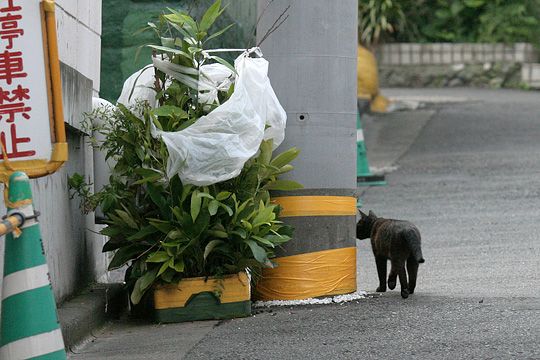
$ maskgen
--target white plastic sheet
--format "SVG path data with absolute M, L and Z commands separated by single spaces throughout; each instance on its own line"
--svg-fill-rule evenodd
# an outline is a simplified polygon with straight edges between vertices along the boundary
M 286 121 L 286 114 L 279 102 L 271 86 L 268 76 L 268 62 L 261 57 L 249 57 L 253 53 L 258 53 L 258 49 L 244 52 L 235 60 L 235 67 L 237 74 L 234 92 L 230 98 L 207 115 L 200 118 L 191 126 L 179 132 L 165 132 L 155 129 L 154 136 L 160 136 L 167 146 L 169 153 L 167 173 L 170 178 L 177 173 L 183 182 L 200 186 L 213 184 L 236 177 L 241 171 L 246 161 L 256 154 L 263 139 L 273 139 L 275 148 L 283 141 Z M 266 123 L 270 127 L 265 131 Z

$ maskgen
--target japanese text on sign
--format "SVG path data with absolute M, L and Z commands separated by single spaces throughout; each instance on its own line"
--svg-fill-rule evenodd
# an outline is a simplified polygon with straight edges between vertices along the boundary
M 50 132 L 47 84 L 45 66 L 40 7 L 40 0 L 1 0 L 0 5 L 0 140 L 9 160 L 23 160 L 48 159 L 52 150 Z

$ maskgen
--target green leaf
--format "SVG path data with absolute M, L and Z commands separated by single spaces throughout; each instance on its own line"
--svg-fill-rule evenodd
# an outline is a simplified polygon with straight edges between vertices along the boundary
M 191 211 L 191 215 L 193 222 L 195 222 L 199 214 L 201 208 L 202 198 L 198 196 L 200 191 L 196 190 L 192 193 L 191 199 L 191 203 L 190 207 Z
M 156 175 L 149 176 L 134 182 L 134 183 L 132 184 L 137 185 L 148 183 L 156 182 L 156 181 L 161 179 L 163 175 L 159 174 L 154 174 Z
M 295 167 L 289 164 L 287 164 L 279 168 L 277 172 L 274 172 L 274 175 L 278 175 L 286 173 L 292 171 L 294 168 Z
M 273 142 L 271 138 L 270 140 L 262 141 L 262 142 L 260 146 L 260 153 L 258 158 L 259 162 L 265 165 L 269 164 L 271 159 L 272 154 Z
M 217 200 L 213 200 L 209 202 L 208 210 L 210 215 L 213 216 L 216 214 L 220 204 Z
M 207 198 L 213 200 L 214 198 L 213 196 L 206 192 L 199 192 L 197 196 L 201 198 Z
M 225 66 L 229 69 L 235 74 L 237 74 L 236 69 L 229 63 L 225 60 L 217 56 L 208 56 L 212 59 Z
M 102 229 L 100 232 L 100 234 L 111 237 L 118 235 L 123 233 L 122 229 L 118 227 L 112 226 L 107 226 L 107 227 Z
M 229 237 L 227 232 L 218 230 L 209 230 L 208 233 L 211 236 L 219 238 L 223 238 L 225 239 Z
M 219 206 L 223 208 L 228 214 L 230 216 L 232 216 L 234 213 L 232 209 L 228 206 L 226 204 L 220 203 L 219 202 Z
M 169 268 L 171 268 L 175 270 L 176 272 L 181 273 L 184 271 L 185 267 L 184 261 L 182 258 L 178 258 L 175 263 L 171 266 L 171 264 L 169 264 Z
M 153 226 L 149 225 L 144 227 L 141 230 L 134 234 L 128 237 L 127 240 L 133 241 L 134 240 L 139 240 L 147 237 L 150 235 L 155 234 L 158 230 Z
M 157 175 L 161 175 L 161 173 L 157 170 L 145 168 L 137 168 L 133 170 L 137 175 L 139 175 L 145 177 Z
M 174 240 L 180 239 L 184 239 L 185 237 L 184 231 L 177 229 L 169 232 L 167 235 L 168 238 Z
M 252 229 L 252 224 L 249 222 L 243 219 L 240 220 L 240 221 L 242 225 L 244 225 L 245 228 L 249 231 L 253 230 Z
M 254 257 L 258 262 L 262 264 L 266 264 L 269 261 L 267 257 L 266 251 L 254 241 L 250 239 L 245 241 L 245 242 L 250 248 Z
M 169 54 L 179 55 L 189 59 L 191 59 L 191 56 L 183 51 L 174 48 L 164 47 L 166 46 L 151 45 L 147 45 L 147 47 L 151 48 L 160 52 L 171 53 Z
M 138 304 L 146 291 L 152 284 L 155 280 L 157 276 L 157 268 L 146 272 L 135 282 L 133 291 L 130 297 L 133 304 Z
M 206 245 L 204 253 L 204 260 L 206 260 L 206 259 L 213 249 L 217 246 L 224 244 L 224 241 L 220 240 L 212 240 Z
M 124 221 L 124 223 L 133 229 L 134 229 L 138 230 L 138 226 L 130 215 L 125 211 L 117 209 L 116 212 L 120 218 Z
M 167 234 L 172 230 L 175 228 L 167 221 L 165 221 L 157 219 L 148 219 L 150 224 L 154 227 L 160 231 L 165 234 Z
M 163 263 L 160 267 L 158 272 L 158 276 L 159 276 L 165 272 L 169 267 L 169 265 L 170 261 L 167 261 Z
M 234 23 L 229 25 L 223 29 L 216 32 L 209 36 L 205 41 L 206 42 L 207 42 L 221 35 L 227 31 L 228 30 L 235 25 Z
M 216 0 L 213 5 L 210 6 L 203 16 L 199 24 L 199 31 L 203 32 L 207 32 L 211 26 L 212 26 L 223 10 L 220 10 L 221 6 L 221 0 Z
M 127 241 L 125 241 L 123 237 L 114 237 L 105 243 L 102 249 L 102 252 L 107 252 L 115 250 L 125 246 L 129 244 Z
M 163 194 L 163 188 L 161 185 L 157 186 L 151 183 L 150 183 L 148 184 L 147 185 L 147 192 L 151 199 L 154 203 L 160 210 L 162 214 L 162 215 L 166 216 L 168 213 L 168 206 L 167 200 Z
M 183 186 L 182 193 L 181 202 L 183 203 L 188 196 L 191 192 L 192 188 L 193 190 L 193 185 L 189 184 L 187 184 Z
M 238 228 L 238 229 L 231 232 L 231 234 L 235 234 L 239 236 L 243 239 L 246 239 L 247 235 L 247 232 L 243 229 L 242 228 Z
M 289 241 L 292 238 L 286 235 L 268 235 L 264 237 L 264 238 L 274 244 L 281 244 Z
M 153 114 L 157 116 L 172 116 L 183 119 L 188 118 L 188 116 L 187 112 L 183 110 L 183 109 L 176 106 L 170 105 L 162 105 L 162 106 L 153 110 L 152 111 Z
M 298 156 L 300 152 L 300 150 L 295 147 L 292 148 L 276 156 L 270 163 L 273 166 L 280 168 L 288 164 Z
M 227 191 L 223 191 L 219 193 L 218 193 L 215 200 L 222 201 L 228 198 L 231 194 L 232 193 Z
M 170 257 L 165 251 L 157 251 L 155 252 L 150 254 L 150 255 L 146 261 L 146 262 L 153 263 L 160 263 L 166 261 L 167 261 L 171 258 Z
M 120 267 L 127 263 L 128 261 L 133 259 L 140 255 L 143 251 L 140 246 L 126 246 L 118 249 L 115 253 L 110 263 L 109 262 L 108 270 L 112 270 Z
M 275 207 L 274 205 L 268 206 L 267 207 L 261 202 L 257 214 L 253 221 L 253 227 L 256 227 L 262 225 L 260 224 L 269 223 L 275 219 L 275 215 L 273 211 Z
M 261 243 L 271 247 L 274 248 L 274 242 L 273 244 L 270 240 L 257 236 L 254 235 L 251 237 Z
M 290 180 L 274 180 L 276 181 L 271 181 L 266 184 L 263 188 L 265 190 L 280 190 L 285 191 L 301 189 L 303 188 L 303 185 L 297 182 Z

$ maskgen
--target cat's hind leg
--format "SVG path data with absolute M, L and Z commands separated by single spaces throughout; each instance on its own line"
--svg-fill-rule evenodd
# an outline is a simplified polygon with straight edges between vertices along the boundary
M 396 268 L 399 278 L 401 290 L 401 294 L 402 298 L 407 298 L 409 295 L 408 287 L 407 276 L 405 268 L 405 261 L 400 261 L 395 263 L 396 267 Z M 394 267 L 394 263 L 393 262 L 392 267 Z
M 387 262 L 387 257 L 375 256 L 376 263 L 379 280 L 379 287 L 375 290 L 378 292 L 385 292 L 386 290 L 386 284 Z
M 409 294 L 413 294 L 416 286 L 417 275 L 419 264 L 416 259 L 412 256 L 410 256 L 407 260 L 407 272 L 408 274 L 409 282 L 408 286 Z

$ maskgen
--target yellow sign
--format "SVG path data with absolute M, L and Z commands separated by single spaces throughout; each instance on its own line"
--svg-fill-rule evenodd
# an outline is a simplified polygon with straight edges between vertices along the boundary
M 2 148 L 0 159 L 0 179 L 5 179 L 13 171 L 24 171 L 32 178 L 44 176 L 53 173 L 67 160 L 68 154 L 63 115 L 60 70 L 57 41 L 54 0 L 1 0 L 0 5 L 0 141 Z

